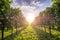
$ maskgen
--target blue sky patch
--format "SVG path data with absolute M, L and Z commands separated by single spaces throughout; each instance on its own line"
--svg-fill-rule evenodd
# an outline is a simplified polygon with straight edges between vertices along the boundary
M 12 2 L 11 7 L 15 8 L 16 7 L 21 9 L 24 16 L 26 17 L 27 14 L 31 13 L 35 15 L 36 16 L 38 16 L 40 14 L 38 13 L 46 9 L 46 7 L 50 7 L 52 4 L 52 0 L 13 0 L 13 4 Z

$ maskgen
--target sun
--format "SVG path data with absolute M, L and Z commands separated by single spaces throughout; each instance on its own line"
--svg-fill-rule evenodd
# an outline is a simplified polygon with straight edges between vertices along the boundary
M 28 14 L 28 17 L 27 15 L 26 19 L 30 24 L 34 21 L 34 15 L 32 14 Z

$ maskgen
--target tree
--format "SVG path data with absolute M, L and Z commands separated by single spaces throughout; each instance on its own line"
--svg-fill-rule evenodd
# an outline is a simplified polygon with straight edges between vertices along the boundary
M 58 28 L 59 29 L 56 29 L 60 31 L 60 0 L 53 0 L 53 3 L 52 8 L 54 9 L 55 19 L 56 17 L 55 23 Z
M 45 11 L 47 15 L 47 17 L 48 17 L 46 22 L 49 27 L 50 38 L 51 36 L 52 38 L 51 33 L 52 28 L 54 28 L 55 23 L 55 19 L 54 15 L 55 17 L 53 8 L 49 7 L 47 7 Z
M 0 20 L 2 31 L 2 40 L 4 40 L 4 29 L 7 25 L 9 23 L 8 18 L 10 11 L 10 1 L 8 0 L 0 0 Z
M 18 8 L 12 8 L 11 10 L 10 19 L 9 17 L 12 27 L 15 27 L 16 29 L 17 32 L 17 28 L 20 27 L 21 24 L 22 14 L 21 10 Z

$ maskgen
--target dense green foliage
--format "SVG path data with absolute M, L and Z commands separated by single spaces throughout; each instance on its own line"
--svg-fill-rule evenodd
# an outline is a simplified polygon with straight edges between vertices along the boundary
M 54 10 L 55 17 L 56 19 L 56 24 L 58 27 L 59 32 L 60 30 L 60 0 L 54 0 L 53 3 L 52 7 Z
M 8 18 L 10 13 L 10 5 L 9 0 L 0 0 L 0 21 L 2 26 L 2 22 L 6 24 L 4 25 L 9 24 L 8 22 Z
M 8 0 L 0 0 L 0 27 L 2 31 L 2 40 L 5 40 L 3 39 L 4 37 L 4 28 L 8 26 L 6 25 L 10 25 L 8 19 L 8 18 L 10 11 L 10 1 Z

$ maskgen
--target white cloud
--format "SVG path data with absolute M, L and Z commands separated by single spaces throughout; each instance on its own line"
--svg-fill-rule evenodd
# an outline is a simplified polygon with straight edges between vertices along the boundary
M 21 10 L 22 9 L 24 8 L 25 9 L 35 9 L 35 7 L 29 6 L 23 6 L 25 5 L 21 6 Z
M 39 1 L 35 2 L 35 0 L 32 1 L 32 0 L 31 1 L 31 5 L 27 5 L 28 3 L 27 4 L 24 2 L 23 1 L 20 5 L 18 2 L 14 2 L 17 0 L 13 0 L 13 4 L 12 2 L 11 7 L 16 8 L 20 8 L 21 9 L 24 16 L 25 16 L 30 13 L 32 13 L 36 16 L 39 15 L 39 12 L 44 10 L 45 9 L 47 5 L 43 3 L 42 3 Z M 33 6 L 32 7 L 32 5 L 33 5 Z M 38 7 L 39 7 L 39 8 L 38 9 Z
M 38 2 L 33 1 L 32 4 L 38 6 L 43 6 L 44 4 L 42 2 L 41 4 L 39 0 Z
M 17 0 L 13 0 L 13 4 L 12 2 L 11 7 L 15 8 L 19 8 L 21 6 L 19 4 L 15 2 Z
M 37 6 L 41 7 L 42 6 L 45 4 L 42 4 L 39 2 L 32 1 L 31 4 L 36 6 L 31 6 L 30 5 L 26 6 L 28 5 L 22 5 L 21 8 L 24 15 L 25 16 L 30 13 L 33 13 L 36 17 L 38 15 L 41 10 L 40 10 L 35 7 Z
M 29 14 L 30 13 L 34 14 L 34 16 L 37 11 L 36 7 L 30 6 L 21 6 L 22 11 L 24 15 L 25 16 Z

